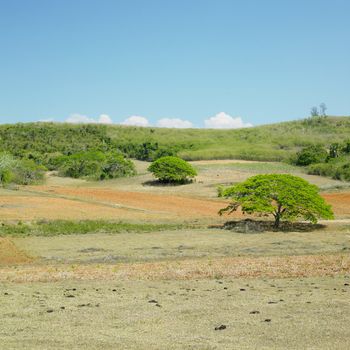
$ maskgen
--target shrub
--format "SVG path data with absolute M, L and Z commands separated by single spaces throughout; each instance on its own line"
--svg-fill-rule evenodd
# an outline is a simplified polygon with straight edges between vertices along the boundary
M 88 152 L 82 152 L 67 156 L 59 157 L 56 161 L 57 164 L 61 164 L 59 168 L 59 175 L 77 178 L 85 177 L 98 180 L 115 178 L 135 175 L 136 173 L 134 165 L 130 160 L 126 160 L 120 153 L 115 152 L 103 153 L 99 151 L 92 151 Z
M 166 156 L 158 159 L 151 164 L 148 169 L 160 182 L 167 183 L 184 183 L 197 175 L 196 170 L 187 162 L 180 158 L 172 156 Z
M 0 154 L 0 184 L 5 185 L 11 183 L 26 185 L 43 181 L 44 176 L 44 172 L 45 168 L 36 164 L 31 160 L 21 160 L 15 159 L 12 155 L 6 154 Z
M 295 164 L 299 166 L 305 166 L 316 163 L 320 163 L 324 162 L 327 158 L 328 154 L 324 147 L 320 145 L 312 145 L 305 148 L 304 148 L 296 154 Z

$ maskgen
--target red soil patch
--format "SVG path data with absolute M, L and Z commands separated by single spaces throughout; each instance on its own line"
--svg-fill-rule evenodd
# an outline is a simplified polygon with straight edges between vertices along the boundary
M 124 209 L 145 211 L 149 214 L 156 213 L 161 217 L 163 215 L 175 217 L 191 218 L 206 217 L 213 217 L 218 218 L 218 211 L 226 205 L 227 201 L 212 200 L 183 197 L 174 195 L 170 195 L 147 193 L 123 191 L 119 191 L 110 189 L 86 188 L 52 187 L 41 186 L 34 189 L 37 190 L 51 193 L 52 194 L 62 195 L 66 197 L 91 201 L 97 203 L 114 205 Z
M 0 196 L 0 219 L 10 221 L 15 221 L 19 220 L 26 221 L 45 219 L 54 220 L 54 219 L 71 220 L 97 219 L 122 220 L 124 219 L 131 220 L 135 218 L 142 220 L 155 220 L 160 216 L 152 213 L 137 212 L 136 216 L 134 211 L 118 208 L 112 206 L 96 203 L 81 202 L 76 200 L 61 198 L 56 198 L 44 196 L 12 196 Z
M 331 205 L 336 216 L 345 217 L 346 217 L 350 216 L 350 193 L 326 193 L 321 195 L 323 196 L 322 197 Z
M 28 257 L 25 253 L 21 252 L 8 238 L 1 238 L 0 236 L 0 265 L 5 265 L 20 264 L 27 263 L 32 261 L 32 259 Z

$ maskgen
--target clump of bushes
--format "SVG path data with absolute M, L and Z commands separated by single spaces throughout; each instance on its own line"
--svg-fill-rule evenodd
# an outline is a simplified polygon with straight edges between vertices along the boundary
M 314 145 L 306 147 L 297 153 L 292 161 L 295 164 L 301 166 L 305 166 L 308 174 L 324 176 L 339 180 L 350 181 L 350 142 L 349 140 L 342 143 L 334 143 L 330 144 L 327 150 L 322 145 Z
M 330 177 L 337 180 L 350 181 L 350 158 L 344 158 L 342 159 L 338 159 L 329 161 L 325 163 L 314 164 L 310 165 L 307 169 L 308 174 L 315 175 Z
M 61 156 L 55 159 L 55 166 L 57 166 L 59 171 L 59 175 L 75 178 L 88 178 L 96 180 L 100 180 L 131 176 L 135 175 L 136 173 L 135 167 L 132 161 L 125 159 L 122 154 L 115 152 L 111 152 L 103 153 L 99 151 L 91 151 L 87 152 L 82 152 L 66 156 Z
M 12 183 L 22 185 L 27 185 L 41 182 L 44 178 L 45 167 L 35 164 L 33 160 L 25 159 L 20 160 L 15 158 L 9 154 L 4 153 L 0 155 L 0 185 L 4 186 Z
M 311 164 L 325 162 L 328 156 L 328 153 L 325 148 L 321 145 L 311 145 L 309 146 L 304 148 L 296 154 L 295 164 L 299 166 L 307 166 Z
M 148 169 L 160 182 L 165 183 L 185 183 L 189 181 L 197 175 L 196 171 L 189 163 L 182 159 L 177 157 L 171 156 L 166 156 L 160 158 L 156 160 L 150 165 Z

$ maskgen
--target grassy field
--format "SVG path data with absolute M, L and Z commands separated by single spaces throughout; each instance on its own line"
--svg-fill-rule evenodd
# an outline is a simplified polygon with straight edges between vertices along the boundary
M 236 349 L 348 349 L 350 345 L 349 323 L 350 319 L 350 192 L 346 184 L 339 181 L 304 174 L 297 168 L 282 163 L 208 160 L 192 162 L 199 172 L 195 183 L 178 186 L 158 186 L 146 171 L 148 163 L 135 162 L 140 174 L 136 177 L 99 182 L 65 179 L 50 175 L 44 185 L 0 190 L 0 349 Z M 269 172 L 297 174 L 320 186 L 325 199 L 333 205 L 336 216 L 335 222 L 323 222 L 319 228 L 308 232 L 283 232 L 239 233 L 218 228 L 227 220 L 243 219 L 242 212 L 229 217 L 219 217 L 216 212 L 227 203 L 215 196 L 218 184 L 235 183 L 255 174 Z

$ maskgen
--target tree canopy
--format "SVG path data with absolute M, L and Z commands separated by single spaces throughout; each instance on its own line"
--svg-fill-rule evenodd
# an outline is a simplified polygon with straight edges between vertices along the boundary
M 313 223 L 317 223 L 317 219 L 332 219 L 334 216 L 331 208 L 319 194 L 318 187 L 309 183 L 305 180 L 296 176 L 285 174 L 267 174 L 263 175 L 257 175 L 250 178 L 243 182 L 225 189 L 219 189 L 219 196 L 233 199 L 232 202 L 226 207 L 220 210 L 219 214 L 236 211 L 240 207 L 244 213 L 251 214 L 257 213 L 258 215 L 265 216 L 272 215 L 275 221 L 274 228 L 278 228 L 281 220 L 293 221 L 300 218 Z
M 187 162 L 180 158 L 172 156 L 166 156 L 158 159 L 151 164 L 148 169 L 157 178 L 162 182 L 169 183 L 183 183 L 197 175 L 196 170 Z

